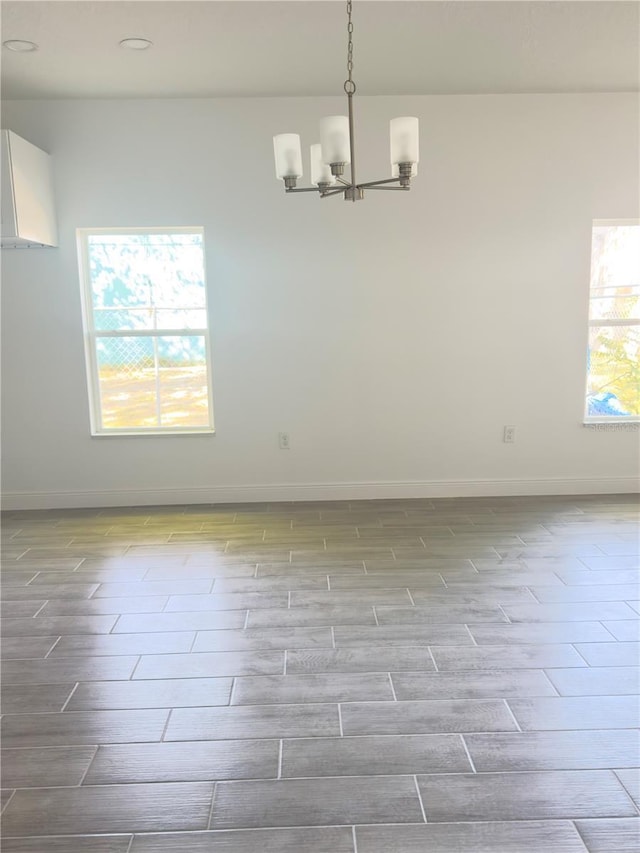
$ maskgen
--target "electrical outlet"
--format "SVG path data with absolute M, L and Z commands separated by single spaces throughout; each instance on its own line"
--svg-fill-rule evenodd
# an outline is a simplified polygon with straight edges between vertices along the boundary
M 511 425 L 505 425 L 503 432 L 503 443 L 515 443 L 515 439 L 516 427 Z
M 280 450 L 290 450 L 290 438 L 289 434 L 281 431 L 278 435 L 279 445 Z

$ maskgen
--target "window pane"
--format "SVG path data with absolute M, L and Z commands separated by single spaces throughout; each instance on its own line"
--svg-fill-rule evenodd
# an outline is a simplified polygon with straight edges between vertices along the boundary
M 156 311 L 156 328 L 163 329 L 203 329 L 207 327 L 207 319 L 205 309 L 181 310 L 159 310 Z
M 209 422 L 207 364 L 205 339 L 201 336 L 157 337 L 159 369 L 160 399 L 161 422 L 163 427 L 206 426 Z
M 640 225 L 630 224 L 626 225 L 601 225 L 593 227 L 591 267 L 591 290 L 604 287 L 624 291 L 627 287 L 640 285 Z
M 640 319 L 640 225 L 602 225 L 593 227 L 591 270 L 590 311 L 590 320 L 619 320 Z
M 96 343 L 103 428 L 115 429 L 138 428 L 150 428 L 158 426 L 154 344 L 152 338 L 99 338 Z
M 115 308 L 104 308 L 98 309 L 94 308 L 94 326 L 97 331 L 153 330 L 153 309 L 148 309 L 138 310 Z
M 589 357 L 589 370 L 587 398 L 587 414 L 593 416 L 609 416 L 640 415 L 640 326 L 599 326 L 590 328 Z
M 90 235 L 88 239 L 89 271 L 93 306 L 97 316 L 104 313 L 104 318 L 96 316 L 96 329 L 155 329 L 155 310 L 177 309 L 183 311 L 191 309 L 205 309 L 206 303 L 202 234 L 132 234 L 127 235 Z

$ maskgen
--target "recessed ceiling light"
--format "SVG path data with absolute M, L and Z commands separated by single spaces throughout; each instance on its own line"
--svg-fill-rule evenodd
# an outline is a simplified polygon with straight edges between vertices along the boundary
M 2 42 L 3 46 L 9 50 L 16 52 L 32 52 L 38 50 L 38 46 L 36 43 L 26 40 L 15 39 L 13 40 L 9 40 Z
M 149 39 L 135 37 L 133 38 L 127 38 L 120 41 L 119 44 L 120 48 L 135 50 L 145 50 L 151 47 L 153 43 Z

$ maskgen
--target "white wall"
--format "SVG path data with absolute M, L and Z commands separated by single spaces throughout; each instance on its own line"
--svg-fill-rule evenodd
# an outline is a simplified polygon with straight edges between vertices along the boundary
M 305 143 L 315 142 L 318 117 L 344 109 L 342 99 L 7 102 L 2 124 L 53 153 L 61 247 L 3 252 L 3 464 L 5 507 L 324 497 L 622 491 L 633 489 L 638 465 L 638 431 L 601 431 L 582 427 L 591 219 L 638 216 L 638 101 L 635 95 L 609 95 L 359 98 L 356 103 L 360 180 L 388 175 L 388 119 L 400 113 L 420 116 L 422 135 L 420 174 L 411 193 L 373 193 L 355 205 L 308 195 L 286 197 L 273 176 L 271 134 L 299 129 Z M 80 226 L 184 225 L 205 226 L 214 352 L 215 436 L 90 438 L 74 229 Z M 516 444 L 502 443 L 503 424 L 517 425 Z M 291 451 L 278 450 L 277 431 L 291 433 Z

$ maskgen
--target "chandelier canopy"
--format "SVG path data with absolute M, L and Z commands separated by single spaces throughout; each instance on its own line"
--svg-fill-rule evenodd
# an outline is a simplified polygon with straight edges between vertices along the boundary
M 274 152 L 277 179 L 283 179 L 286 193 L 303 192 L 317 192 L 322 198 L 335 195 L 343 195 L 345 200 L 355 201 L 363 198 L 365 189 L 399 190 L 409 191 L 411 177 L 416 175 L 419 158 L 419 142 L 418 119 L 414 117 L 401 117 L 390 120 L 390 144 L 391 178 L 362 183 L 356 181 L 353 98 L 356 88 L 353 78 L 353 41 L 352 0 L 347 0 L 348 39 L 347 58 L 348 77 L 343 86 L 348 100 L 348 115 L 328 116 L 320 120 L 320 142 L 310 146 L 310 171 L 311 187 L 298 187 L 297 182 L 303 175 L 300 135 L 293 133 L 285 133 L 274 136 Z M 347 164 L 349 168 L 350 179 L 346 180 L 344 176 Z

